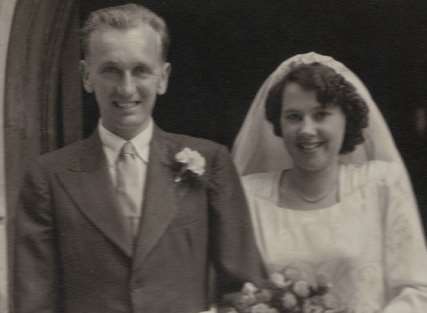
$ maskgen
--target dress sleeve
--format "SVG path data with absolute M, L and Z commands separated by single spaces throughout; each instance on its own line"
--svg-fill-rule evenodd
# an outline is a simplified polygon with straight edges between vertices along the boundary
M 390 168 L 385 171 L 386 177 L 384 180 L 383 190 L 385 210 L 384 219 L 384 256 L 385 266 L 384 273 L 386 280 L 386 293 L 387 304 L 383 312 L 386 313 L 421 313 L 426 312 L 427 304 L 427 255 L 424 237 L 424 233 L 421 225 L 417 207 L 414 196 L 412 192 L 410 184 L 404 170 L 397 165 L 392 164 Z

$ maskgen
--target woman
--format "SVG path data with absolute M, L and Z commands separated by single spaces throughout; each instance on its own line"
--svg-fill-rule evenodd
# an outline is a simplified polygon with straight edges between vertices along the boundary
M 383 119 L 367 90 L 357 77 L 343 65 L 329 57 L 310 53 L 296 56 L 286 61 L 268 78 L 257 95 L 234 146 L 234 159 L 240 172 L 248 175 L 243 178 L 259 248 L 270 274 L 287 266 L 298 267 L 312 283 L 320 275 L 333 284 L 332 290 L 349 312 L 360 313 L 384 312 L 388 313 L 425 312 L 427 308 L 427 257 L 423 235 L 414 198 L 404 166 Z

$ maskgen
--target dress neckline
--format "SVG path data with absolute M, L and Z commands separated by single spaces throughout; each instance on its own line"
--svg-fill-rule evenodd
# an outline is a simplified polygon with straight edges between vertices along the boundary
M 280 183 L 281 179 L 285 172 L 290 169 L 285 169 L 275 172 L 271 192 L 271 197 L 276 207 L 289 211 L 296 212 L 301 212 L 301 214 L 312 212 L 319 212 L 333 209 L 340 206 L 342 200 L 342 196 L 343 192 L 342 191 L 344 178 L 343 180 L 343 168 L 342 170 L 343 165 L 339 163 L 338 174 L 338 182 L 337 195 L 338 201 L 330 206 L 320 208 L 304 209 L 293 208 L 293 207 L 279 205 L 279 197 Z

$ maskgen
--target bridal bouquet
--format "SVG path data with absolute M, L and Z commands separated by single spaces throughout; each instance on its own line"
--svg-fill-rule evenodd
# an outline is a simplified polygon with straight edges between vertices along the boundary
M 282 271 L 271 274 L 268 283 L 262 287 L 258 287 L 251 283 L 245 283 L 239 293 L 233 295 L 227 302 L 228 306 L 221 308 L 220 313 L 344 313 L 348 312 L 342 307 L 338 298 L 330 292 L 331 286 L 323 275 L 318 275 L 314 284 L 310 284 L 303 278 L 301 273 L 297 268 L 291 267 L 286 267 Z

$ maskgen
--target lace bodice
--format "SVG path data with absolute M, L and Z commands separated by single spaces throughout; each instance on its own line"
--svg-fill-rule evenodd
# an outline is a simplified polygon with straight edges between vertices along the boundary
M 308 281 L 313 280 L 316 274 L 324 273 L 333 284 L 333 290 L 352 313 L 397 312 L 427 312 L 427 258 L 423 235 L 412 194 L 396 164 L 376 161 L 361 166 L 349 165 L 340 167 L 339 192 L 340 202 L 328 208 L 310 210 L 278 207 L 278 186 L 281 172 L 255 174 L 244 177 L 243 181 L 248 198 L 258 246 L 269 272 L 277 271 L 288 265 L 293 265 L 303 270 Z

